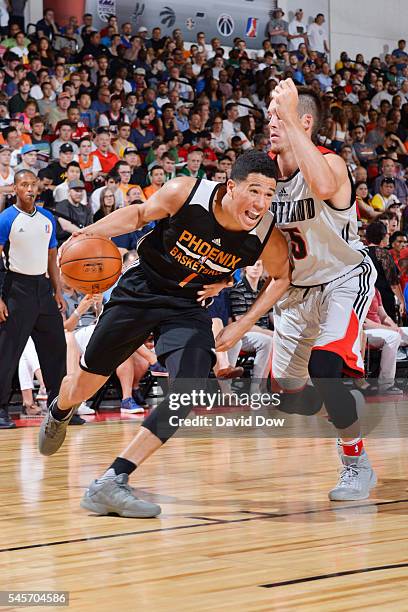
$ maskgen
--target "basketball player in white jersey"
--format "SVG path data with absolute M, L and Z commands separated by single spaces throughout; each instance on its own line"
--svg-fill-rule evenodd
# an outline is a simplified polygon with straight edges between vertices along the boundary
M 297 89 L 291 79 L 285 79 L 275 88 L 269 109 L 271 152 L 279 167 L 279 177 L 272 207 L 278 227 L 286 234 L 291 244 L 293 262 L 292 285 L 274 308 L 275 330 L 272 371 L 281 388 L 292 393 L 285 394 L 281 408 L 290 413 L 316 414 L 324 404 L 331 421 L 338 431 L 339 440 L 338 449 L 343 465 L 339 481 L 329 495 L 330 499 L 338 501 L 365 499 L 377 480 L 363 447 L 357 415 L 356 398 L 362 400 L 361 393 L 348 391 L 340 380 L 343 373 L 363 375 L 363 361 L 360 349 L 360 332 L 373 296 L 376 272 L 358 237 L 355 198 L 350 176 L 343 160 L 331 151 L 314 145 L 313 138 L 318 131 L 322 113 L 320 99 L 307 88 Z M 223 350 L 232 343 L 239 332 L 239 322 L 224 330 L 217 343 L 217 350 Z M 306 385 L 310 376 L 314 385 Z

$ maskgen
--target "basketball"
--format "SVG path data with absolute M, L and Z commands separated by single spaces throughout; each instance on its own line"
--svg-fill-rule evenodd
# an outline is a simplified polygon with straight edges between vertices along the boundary
M 87 294 L 103 293 L 115 283 L 121 274 L 122 266 L 122 259 L 119 250 L 112 241 L 104 237 L 82 235 L 71 239 L 63 249 L 60 260 L 60 266 L 64 281 L 68 285 L 81 292 Z

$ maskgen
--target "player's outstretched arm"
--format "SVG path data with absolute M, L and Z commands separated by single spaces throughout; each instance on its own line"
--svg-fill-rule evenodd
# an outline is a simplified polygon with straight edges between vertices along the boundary
M 314 144 L 306 130 L 308 120 L 312 123 L 312 116 L 304 115 L 302 121 L 299 116 L 298 109 L 298 94 L 296 86 L 291 78 L 280 82 L 273 92 L 269 110 L 272 114 L 275 110 L 279 119 L 283 122 L 296 162 L 312 192 L 321 200 L 329 200 L 332 205 L 337 208 L 347 208 L 350 203 L 351 189 L 346 165 L 343 159 L 334 154 L 323 155 Z
M 261 256 L 265 268 L 272 280 L 266 284 L 251 307 L 239 320 L 232 323 L 225 327 L 216 338 L 216 351 L 226 351 L 236 344 L 240 338 L 252 328 L 262 316 L 269 312 L 273 306 L 287 290 L 290 284 L 291 276 L 291 268 L 287 241 L 280 230 L 275 227 Z
M 156 221 L 175 214 L 181 207 L 188 197 L 196 181 L 197 180 L 189 177 L 179 177 L 166 182 L 161 189 L 154 194 L 144 203 L 140 205 L 131 205 L 117 210 L 93 224 L 82 229 L 73 235 L 87 234 L 101 236 L 109 238 L 125 234 L 141 228 L 151 221 Z

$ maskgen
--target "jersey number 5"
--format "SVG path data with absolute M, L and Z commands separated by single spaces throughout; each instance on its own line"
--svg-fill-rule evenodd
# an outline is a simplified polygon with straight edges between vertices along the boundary
M 291 247 L 292 255 L 295 260 L 299 260 L 304 259 L 307 255 L 307 250 L 305 242 L 298 228 L 294 228 L 292 229 L 282 229 L 282 231 L 287 232 L 289 235 L 291 243 Z

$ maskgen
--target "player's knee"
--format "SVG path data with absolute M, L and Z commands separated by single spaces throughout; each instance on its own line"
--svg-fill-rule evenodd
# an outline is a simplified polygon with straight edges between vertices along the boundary
M 296 392 L 287 393 L 283 392 L 280 395 L 280 404 L 278 408 L 279 410 L 288 414 L 297 414 L 305 416 L 311 416 L 317 414 L 320 410 L 322 406 L 322 400 L 315 388 L 310 386 L 307 386 Z
M 313 350 L 309 362 L 309 374 L 312 379 L 324 378 L 331 379 L 336 378 L 340 379 L 342 377 L 343 359 L 337 354 L 333 352 L 325 350 Z

